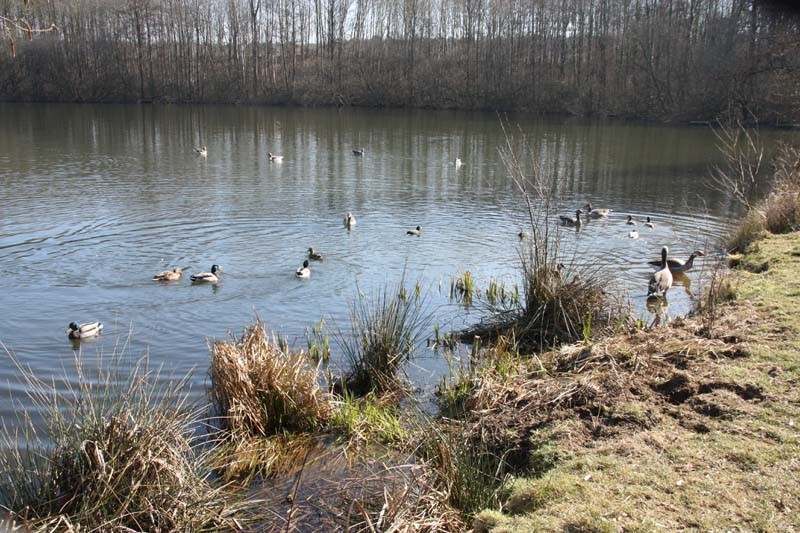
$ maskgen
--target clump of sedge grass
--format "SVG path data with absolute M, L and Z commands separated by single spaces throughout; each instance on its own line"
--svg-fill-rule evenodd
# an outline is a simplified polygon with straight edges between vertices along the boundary
M 756 210 L 750 210 L 743 218 L 739 224 L 732 229 L 727 241 L 726 247 L 732 252 L 736 252 L 745 253 L 750 251 L 752 244 L 759 240 L 763 236 L 766 229 L 764 216 Z
M 169 381 L 150 369 L 146 359 L 138 362 L 126 373 L 122 371 L 122 356 L 115 356 L 105 368 L 102 359 L 97 369 L 86 369 L 80 356 L 76 360 L 77 382 L 65 381 L 67 390 L 58 390 L 55 386 L 40 379 L 11 356 L 19 371 L 33 412 L 43 413 L 44 429 L 22 410 L 15 428 L 4 425 L 0 445 L 0 469 L 4 473 L 0 482 L 0 505 L 16 519 L 35 529 L 115 531 L 210 531 L 238 529 L 233 510 L 225 501 L 226 489 L 211 486 L 205 457 L 193 449 L 193 427 L 198 424 L 198 411 L 189 408 L 184 390 L 186 379 Z
M 301 351 L 294 352 L 271 337 L 264 324 L 259 320 L 245 329 L 240 339 L 234 338 L 230 341 L 217 341 L 212 344 L 211 379 L 210 396 L 221 418 L 222 428 L 235 440 L 245 440 L 253 436 L 267 436 L 284 431 L 310 431 L 322 426 L 330 416 L 331 406 L 328 396 L 319 386 L 318 369 L 310 364 L 307 355 Z
M 530 163 L 525 163 L 519 159 L 508 136 L 507 143 L 501 153 L 504 164 L 514 180 L 526 205 L 530 226 L 530 238 L 522 242 L 519 255 L 523 294 L 517 298 L 495 298 L 495 303 L 487 302 L 491 310 L 490 319 L 463 334 L 468 340 L 477 334 L 482 337 L 502 335 L 512 331 L 523 350 L 541 351 L 560 343 L 568 343 L 608 333 L 619 325 L 628 321 L 629 308 L 618 294 L 609 288 L 610 275 L 600 267 L 582 267 L 574 261 L 565 261 L 561 254 L 560 245 L 564 230 L 556 222 L 554 205 L 555 193 L 550 176 L 556 169 L 543 169 L 542 162 L 532 152 Z
M 373 293 L 371 297 L 357 296 L 351 309 L 351 323 L 349 335 L 339 330 L 337 335 L 342 352 L 350 368 L 345 380 L 345 388 L 359 396 L 372 391 L 379 393 L 396 390 L 401 386 L 398 374 L 404 363 L 410 359 L 415 349 L 423 338 L 422 332 L 430 320 L 425 311 L 425 299 L 418 290 L 410 294 L 405 290 L 402 279 L 398 285 L 385 287 Z
M 484 509 L 499 508 L 500 496 L 509 478 L 505 473 L 506 467 L 504 460 L 473 439 L 458 426 L 429 421 L 420 425 L 418 438 L 415 440 L 420 443 L 416 453 L 424 462 L 424 467 L 432 476 L 432 484 L 446 496 L 447 503 L 459 512 L 464 520 L 470 520 L 475 514 Z

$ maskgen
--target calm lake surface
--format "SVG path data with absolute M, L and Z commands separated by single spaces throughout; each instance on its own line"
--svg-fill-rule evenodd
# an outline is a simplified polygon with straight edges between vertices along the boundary
M 73 374 L 73 348 L 64 331 L 69 322 L 102 321 L 106 327 L 100 340 L 82 343 L 84 354 L 110 354 L 128 339 L 127 352 L 136 357 L 149 351 L 152 362 L 180 375 L 193 369 L 192 392 L 199 399 L 206 393 L 209 359 L 207 340 L 240 332 L 256 315 L 299 347 L 305 347 L 305 330 L 320 321 L 347 328 L 349 307 L 359 290 L 367 294 L 404 276 L 429 291 L 428 308 L 444 331 L 481 318 L 448 298 L 451 278 L 468 269 L 482 288 L 494 277 L 512 285 L 517 281 L 519 238 L 526 219 L 524 204 L 497 153 L 506 140 L 497 115 L 430 111 L 318 110 L 223 106 L 163 106 L 0 104 L 0 268 L 4 279 L 0 341 L 42 377 Z M 531 146 L 551 170 L 562 213 L 570 213 L 590 199 L 595 206 L 615 209 L 610 218 L 564 234 L 564 252 L 583 263 L 606 262 L 614 266 L 615 281 L 628 292 L 640 317 L 650 318 L 644 304 L 650 260 L 657 258 L 662 244 L 683 259 L 696 248 L 710 251 L 735 214 L 731 201 L 703 185 L 710 166 L 718 160 L 713 133 L 707 129 L 553 121 L 511 115 L 516 144 Z M 167 284 L 150 281 L 154 273 L 177 266 L 191 267 L 187 274 L 207 271 L 215 262 L 225 268 L 219 285 L 192 286 L 187 279 Z M 424 350 L 409 372 L 424 391 L 436 383 L 447 367 L 441 357 Z M 0 416 L 7 417 L 22 394 L 11 359 L 0 354 L 0 382 L 7 391 L 0 395 Z M 296 279 L 294 272 L 311 246 L 326 255 L 324 263 L 312 263 L 311 279 Z M 683 286 L 670 291 L 670 314 L 686 313 L 692 300 Z M 627 214 L 639 218 L 640 239 L 628 239 Z M 700 261 L 689 276 L 695 289 L 710 261 Z M 350 210 L 359 220 L 353 231 L 344 230 L 341 219 Z M 208 158 L 196 157 L 192 148 L 207 144 Z M 422 237 L 407 237 L 405 231 L 420 224 Z M 285 156 L 281 164 L 269 162 L 268 151 Z M 648 214 L 657 225 L 652 231 L 641 224 Z M 761 135 L 772 145 L 779 134 L 767 131 Z M 351 149 L 364 146 L 367 155 L 355 158 Z

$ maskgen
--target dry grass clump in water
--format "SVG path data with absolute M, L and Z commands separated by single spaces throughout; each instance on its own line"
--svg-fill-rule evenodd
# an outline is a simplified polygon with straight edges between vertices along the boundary
M 166 382 L 142 360 L 125 376 L 120 372 L 121 358 L 91 376 L 86 373 L 80 358 L 76 360 L 77 383 L 60 392 L 25 368 L 13 357 L 34 410 L 45 414 L 44 432 L 27 414 L 21 414 L 17 427 L 12 430 L 4 424 L 0 456 L 0 468 L 4 473 L 0 486 L 0 505 L 14 517 L 35 529 L 126 531 L 211 531 L 239 529 L 233 510 L 225 501 L 226 491 L 210 485 L 204 456 L 197 455 L 192 446 L 192 426 L 198 423 L 197 412 L 188 408 L 183 390 L 187 380 Z
M 398 374 L 404 363 L 408 361 L 423 338 L 423 333 L 430 320 L 424 309 L 425 299 L 418 290 L 408 293 L 402 280 L 395 286 L 388 286 L 375 292 L 371 297 L 357 296 L 351 309 L 350 334 L 339 331 L 337 335 L 342 352 L 351 369 L 345 379 L 345 388 L 358 395 L 374 392 L 382 393 L 398 389 L 400 385 Z
M 220 414 L 223 427 L 234 440 L 246 440 L 253 436 L 268 436 L 285 430 L 298 431 L 309 431 L 321 427 L 331 414 L 331 405 L 328 396 L 319 386 L 318 370 L 310 365 L 307 355 L 301 351 L 295 352 L 282 348 L 275 337 L 271 337 L 261 320 L 256 322 L 245 329 L 241 338 L 228 341 L 215 341 L 212 346 L 211 377 L 211 398 Z
M 543 168 L 543 163 L 532 150 L 530 163 L 523 163 L 518 157 L 508 135 L 507 144 L 501 154 L 505 166 L 514 180 L 526 204 L 530 225 L 530 239 L 525 240 L 520 250 L 520 266 L 524 296 L 518 304 L 505 309 L 493 309 L 493 317 L 464 333 L 466 340 L 477 334 L 482 337 L 513 332 L 522 352 L 543 350 L 560 343 L 570 343 L 580 339 L 586 340 L 609 333 L 616 327 L 627 322 L 630 316 L 629 307 L 619 295 L 609 288 L 610 275 L 597 267 L 581 267 L 573 261 L 564 261 L 559 246 L 566 230 L 555 222 L 556 212 L 554 186 L 551 177 L 558 174 L 555 168 Z

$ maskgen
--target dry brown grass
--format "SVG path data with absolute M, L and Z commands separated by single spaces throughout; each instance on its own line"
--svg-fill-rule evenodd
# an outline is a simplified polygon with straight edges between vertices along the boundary
M 211 531 L 240 529 L 235 517 L 236 507 L 226 500 L 230 495 L 226 488 L 214 488 L 208 478 L 210 471 L 205 457 L 193 447 L 194 427 L 199 423 L 198 412 L 187 405 L 184 392 L 185 380 L 168 381 L 149 368 L 146 360 L 137 362 L 127 374 L 122 374 L 123 359 L 117 356 L 111 361 L 101 361 L 97 369 L 86 368 L 80 358 L 76 360 L 78 380 L 65 391 L 59 391 L 53 384 L 42 381 L 15 360 L 34 410 L 45 414 L 45 431 L 22 413 L 16 428 L 3 427 L 0 456 L 0 505 L 35 531 Z
M 211 377 L 210 395 L 220 415 L 223 428 L 234 440 L 246 440 L 253 436 L 268 436 L 283 431 L 311 431 L 323 426 L 330 416 L 332 407 L 327 393 L 320 388 L 317 368 L 311 365 L 305 352 L 283 349 L 260 320 L 245 329 L 240 339 L 234 338 L 230 341 L 215 341 L 212 346 Z
M 668 327 L 616 335 L 589 345 L 582 343 L 570 345 L 532 357 L 522 357 L 511 360 L 504 356 L 502 364 L 493 364 L 491 351 L 485 366 L 471 382 L 472 386 L 463 402 L 473 434 L 479 441 L 486 442 L 497 455 L 505 454 L 512 465 L 524 469 L 530 467 L 531 437 L 537 429 L 565 418 L 579 418 L 588 434 L 597 434 L 627 419 L 614 406 L 639 398 L 659 398 L 651 392 L 662 379 L 713 353 L 715 357 L 739 357 L 747 353 L 747 347 L 738 336 L 708 339 L 703 321 L 699 319 L 677 319 Z M 647 414 L 629 418 L 637 423 L 646 423 Z M 724 330 L 727 326 L 722 324 L 717 328 Z M 671 393 L 665 392 L 667 402 Z

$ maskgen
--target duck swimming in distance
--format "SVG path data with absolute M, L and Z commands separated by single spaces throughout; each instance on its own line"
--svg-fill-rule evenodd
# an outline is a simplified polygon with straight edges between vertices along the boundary
M 302 267 L 299 267 L 296 271 L 296 276 L 302 278 L 306 278 L 310 277 L 311 271 L 309 267 L 309 261 L 305 260 L 303 263 Z
M 69 339 L 73 340 L 90 338 L 99 335 L 103 328 L 103 324 L 100 322 L 86 323 L 78 325 L 78 324 L 72 321 L 66 329 Z
M 352 213 L 348 212 L 345 217 L 344 220 L 344 226 L 350 229 L 351 227 L 356 225 L 356 219 Z
M 584 208 L 586 211 L 586 216 L 591 219 L 602 218 L 608 217 L 612 209 L 608 209 L 594 208 L 590 202 L 587 202 Z
M 202 146 L 201 148 L 194 148 L 194 152 L 198 155 L 202 157 L 207 157 L 207 150 L 206 146 Z
M 415 229 L 409 230 L 405 233 L 408 235 L 416 236 L 420 236 L 421 234 L 421 228 L 418 224 Z
M 702 251 L 696 250 L 690 254 L 689 258 L 685 261 L 671 257 L 667 262 L 668 269 L 672 272 L 687 272 L 692 268 L 695 257 L 704 257 L 706 254 Z M 658 260 L 648 261 L 648 264 L 655 266 L 661 266 L 661 261 Z
M 180 279 L 182 275 L 182 267 L 176 267 L 172 270 L 163 271 L 153 276 L 152 280 L 157 281 L 175 281 Z
M 324 258 L 322 254 L 319 253 L 314 251 L 312 247 L 308 248 L 308 258 L 314 260 L 319 261 L 323 261 Z
M 560 215 L 559 217 L 562 224 L 566 226 L 581 228 L 582 223 L 580 215 L 584 213 L 581 209 L 577 209 L 575 213 L 575 217 L 570 216 L 566 215 Z
M 214 264 L 211 268 L 211 272 L 205 272 L 189 276 L 193 283 L 216 283 L 220 280 L 222 271 L 222 267 L 218 265 Z

